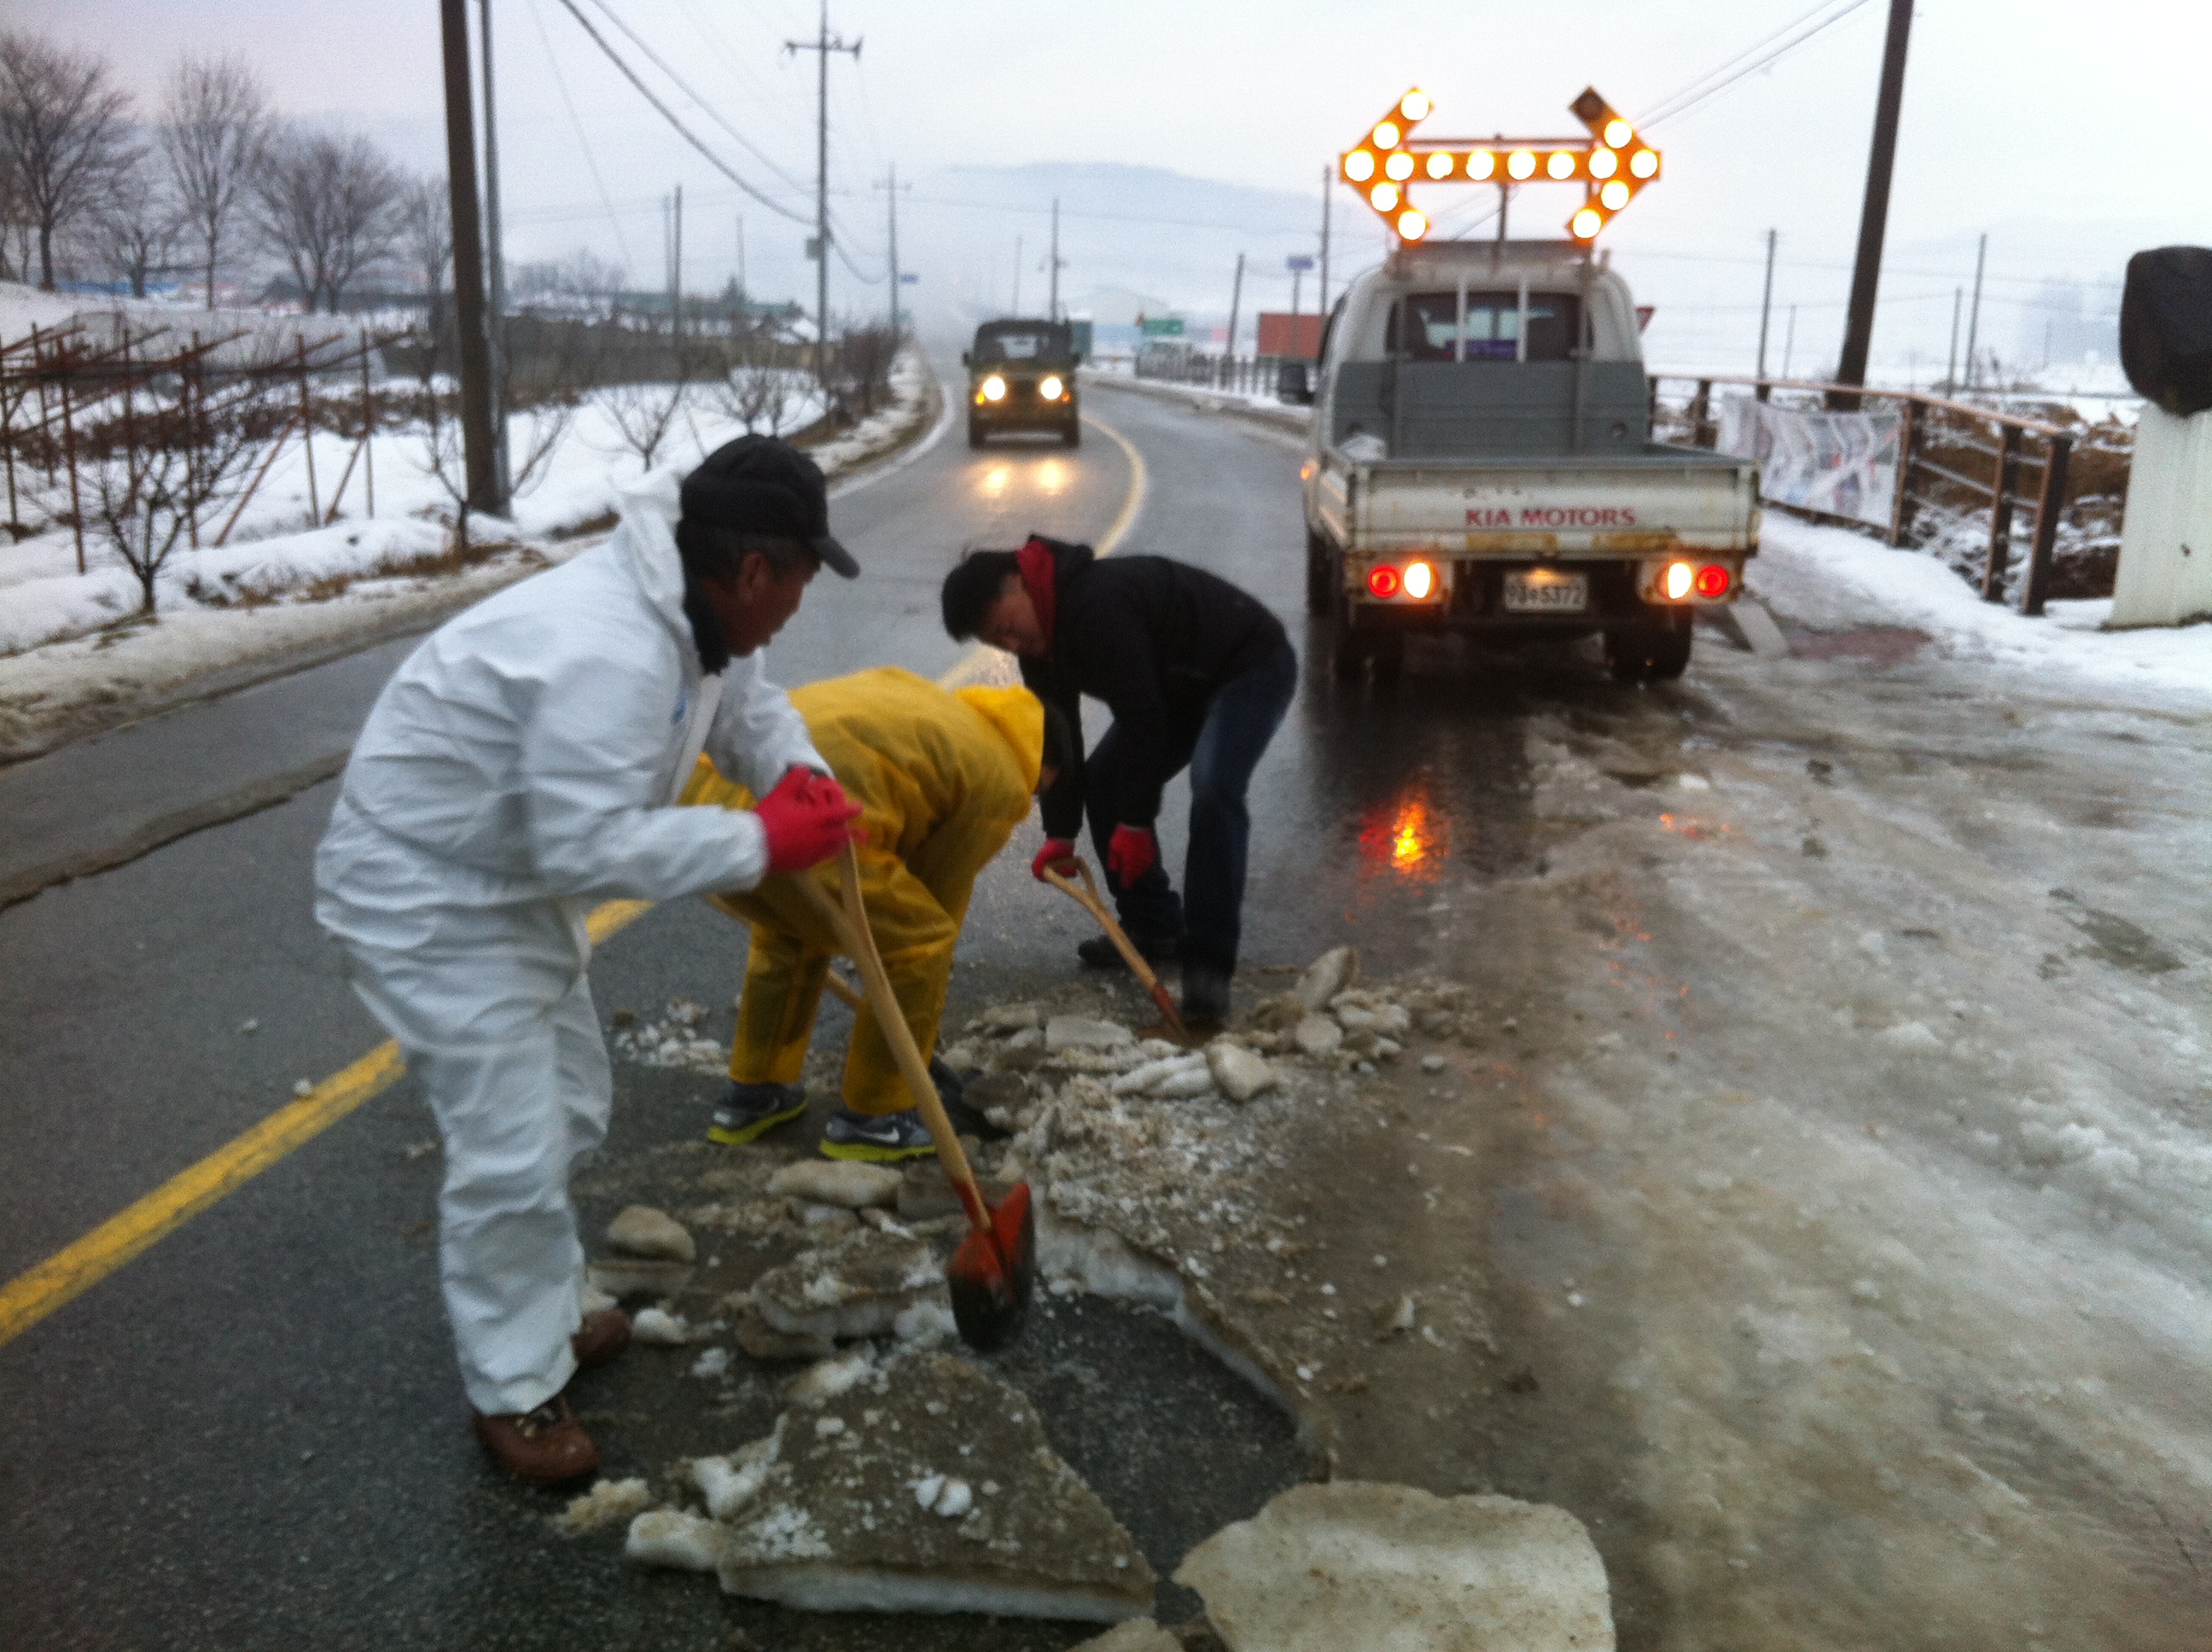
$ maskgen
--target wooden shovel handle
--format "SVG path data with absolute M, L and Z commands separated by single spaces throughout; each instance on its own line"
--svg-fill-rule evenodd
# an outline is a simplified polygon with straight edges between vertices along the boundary
M 1081 887 L 1048 865 L 1042 869 L 1042 878 L 1088 909 L 1180 1038 L 1186 1036 L 1180 1013 L 1152 969 L 1118 923 L 1100 895 L 1089 865 L 1080 856 L 1071 856 L 1064 864 L 1072 865 L 1083 882 Z
M 976 1230 L 990 1231 L 990 1220 L 979 1187 L 920 1051 L 899 1008 L 873 940 L 860 890 L 860 870 L 853 845 L 848 841 L 841 851 L 840 872 L 843 898 L 842 910 L 805 873 L 790 880 L 800 896 L 831 929 L 860 970 L 866 999 L 937 1147 L 939 1158 Z

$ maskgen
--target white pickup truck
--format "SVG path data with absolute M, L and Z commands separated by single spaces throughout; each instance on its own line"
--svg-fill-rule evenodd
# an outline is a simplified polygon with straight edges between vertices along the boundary
M 1396 671 L 1407 635 L 1421 631 L 1463 631 L 1492 649 L 1537 636 L 1602 634 L 1608 670 L 1626 683 L 1678 677 L 1689 661 L 1695 609 L 1735 600 L 1761 519 L 1756 463 L 1652 441 L 1637 316 L 1626 283 L 1573 242 L 1436 242 L 1407 246 L 1349 286 L 1328 322 L 1317 384 L 1286 369 L 1284 393 L 1314 404 L 1310 449 L 1303 466 L 1310 610 L 1324 621 L 1334 674 Z

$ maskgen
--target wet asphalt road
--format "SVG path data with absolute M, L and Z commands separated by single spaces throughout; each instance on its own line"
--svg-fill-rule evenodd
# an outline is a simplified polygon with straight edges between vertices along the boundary
M 0 1647 L 716 1646 L 740 1622 L 776 1646 L 1063 1646 L 1083 1637 L 1074 1627 L 766 1623 L 697 1577 L 648 1576 L 546 1536 L 549 1502 L 498 1479 L 469 1439 L 434 1284 L 434 1133 L 412 1084 L 403 1082 L 0 1350 L 0 1398 L 15 1425 L 0 1467 Z M 0 1278 L 31 1266 L 358 1056 L 382 1036 L 343 988 L 310 919 L 310 860 L 335 788 L 331 784 L 0 913 Z M 1290 966 L 1349 938 L 1386 969 L 1421 962 L 1437 883 L 1529 864 L 1519 721 L 1526 701 L 1616 695 L 1586 660 L 1560 659 L 1533 685 L 1440 662 L 1389 689 L 1307 681 L 1258 778 L 1247 965 Z M 963 658 L 936 622 L 938 578 L 963 545 L 1017 544 L 1026 531 L 1096 539 L 1124 508 L 1134 477 L 1121 446 L 1093 428 L 1081 451 L 1011 445 L 971 454 L 956 432 L 921 459 L 838 501 L 832 520 L 868 570 L 853 586 L 825 576 L 770 655 L 773 674 L 791 684 L 888 660 L 935 677 Z M 1201 1419 L 1186 1401 L 1220 1375 L 1164 1327 L 1066 1309 L 1021 1380 L 1059 1417 L 1063 1446 L 1168 1571 L 1194 1534 L 1252 1509 L 1299 1470 L 1286 1424 L 1232 1383 Z M 1146 495 L 1121 550 L 1168 553 L 1214 569 L 1263 597 L 1304 651 L 1295 449 L 1273 432 L 1126 391 L 1096 390 L 1090 409 L 1142 453 Z M 951 1013 L 1068 969 L 1087 920 L 1021 875 L 1037 837 L 1030 826 L 984 878 L 963 942 Z M 743 932 L 696 902 L 656 908 L 605 946 L 592 972 L 602 1014 L 688 994 L 721 1006 L 708 1030 L 726 1034 Z M 185 757 L 237 704 L 224 701 L 67 753 L 88 794 L 145 800 L 201 771 Z M 617 1064 L 613 1158 L 690 1139 L 708 1081 Z M 258 689 L 252 720 L 326 734 L 365 714 L 377 677 L 356 660 Z M 1215 1455 L 1130 1454 L 1132 1395 Z M 1162 820 L 1168 865 L 1181 865 L 1180 784 Z M 646 1463 L 617 1428 L 604 1442 L 614 1471 Z M 234 767 L 251 731 L 215 744 Z

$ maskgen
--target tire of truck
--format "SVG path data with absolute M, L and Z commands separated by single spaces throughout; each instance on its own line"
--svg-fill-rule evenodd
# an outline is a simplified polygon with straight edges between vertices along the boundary
M 1602 634 L 1607 669 L 1615 681 L 1630 684 L 1670 680 L 1681 677 L 1690 659 L 1693 636 L 1693 616 L 1690 610 L 1681 609 L 1662 618 L 1607 630 Z
M 981 422 L 971 417 L 968 425 L 968 442 L 971 449 L 980 449 L 985 446 L 985 429 Z
M 1403 670 L 1406 636 L 1402 630 L 1393 629 L 1372 634 L 1365 643 L 1366 657 L 1371 664 L 1374 678 L 1378 683 L 1396 682 Z
M 1061 429 L 1061 439 L 1064 446 L 1070 448 L 1075 448 L 1080 446 L 1081 434 L 1079 419 L 1069 419 Z
M 1330 677 L 1340 682 L 1353 681 L 1362 675 L 1368 655 L 1355 629 L 1349 601 L 1340 587 L 1333 590 L 1323 611 L 1323 647 Z M 1337 558 L 1329 556 L 1328 565 L 1332 585 L 1335 584 Z
M 1328 614 L 1334 592 L 1331 582 L 1332 563 L 1327 542 L 1310 529 L 1306 536 L 1305 589 L 1307 613 L 1318 617 Z

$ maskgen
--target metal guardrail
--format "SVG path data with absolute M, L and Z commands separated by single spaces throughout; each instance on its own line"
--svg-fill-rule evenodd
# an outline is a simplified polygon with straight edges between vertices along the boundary
M 1133 377 L 1249 393 L 1273 391 L 1281 363 L 1296 359 L 1274 355 L 1237 356 L 1176 351 L 1140 350 L 1133 360 Z
M 1831 395 L 1894 404 L 1900 412 L 1899 483 L 1885 540 L 1893 547 L 1907 544 L 1917 517 L 1923 511 L 1960 520 L 1984 507 L 1990 515 L 1979 588 L 1984 600 L 2002 603 L 2012 562 L 2015 519 L 2024 514 L 2033 519 L 2021 604 L 2023 614 L 2039 616 L 2045 612 L 2059 519 L 2069 500 L 2069 466 L 2078 432 L 2039 419 L 1924 392 L 1879 390 L 1813 381 L 1719 375 L 1654 374 L 1648 377 L 1654 430 L 1666 413 L 1660 386 L 1669 381 L 1696 386 L 1680 413 L 1692 446 L 1712 447 L 1718 432 L 1711 400 L 1714 386 L 1749 386 L 1762 402 L 1778 392 L 1819 397 L 1824 407 Z M 1975 475 L 1975 458 L 1988 468 Z

